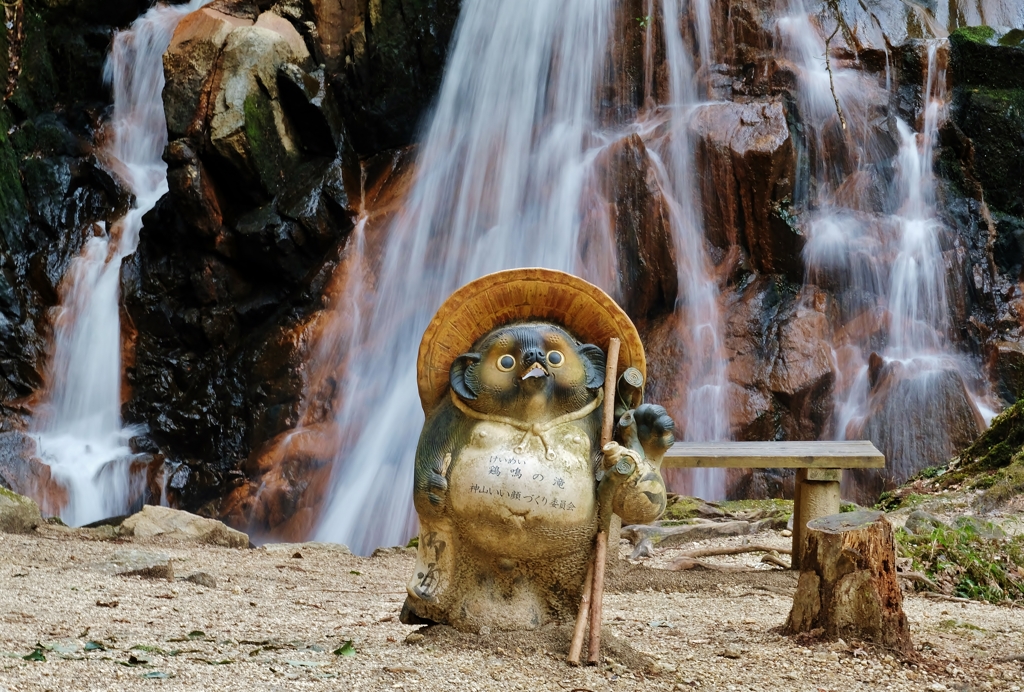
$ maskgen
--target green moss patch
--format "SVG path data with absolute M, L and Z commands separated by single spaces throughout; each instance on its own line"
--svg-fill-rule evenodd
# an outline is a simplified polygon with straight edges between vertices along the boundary
M 977 440 L 957 457 L 954 470 L 940 478 L 939 482 L 942 487 L 968 482 L 974 487 L 983 487 L 985 480 L 995 472 L 1011 465 L 1024 447 L 1024 400 L 1020 400 L 1005 410 L 994 419 L 988 430 L 981 434 Z
M 1008 466 L 981 480 L 986 482 L 983 486 L 981 481 L 974 484 L 974 488 L 987 488 L 986 492 L 982 498 L 982 505 L 992 508 L 997 507 L 1020 495 L 1024 494 L 1024 449 L 1015 454 Z
M 677 523 L 682 523 L 699 515 L 699 509 L 704 503 L 694 497 L 680 496 L 672 501 L 667 507 L 662 517 L 662 521 Z
M 981 25 L 983 26 L 963 27 L 955 31 L 950 37 L 951 40 L 963 40 L 981 44 L 990 45 L 997 32 L 993 27 Z

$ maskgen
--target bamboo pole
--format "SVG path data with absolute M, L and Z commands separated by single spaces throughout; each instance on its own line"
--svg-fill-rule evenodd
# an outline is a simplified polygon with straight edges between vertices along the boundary
M 571 665 L 578 666 L 580 662 L 580 658 L 585 630 L 589 620 L 591 593 L 593 585 L 593 570 L 594 564 L 592 560 L 589 564 L 584 583 L 584 589 L 581 599 L 567 660 Z
M 594 554 L 588 572 L 567 660 L 572 665 L 579 665 L 583 635 L 589 618 L 590 632 L 588 652 L 588 664 L 596 664 L 600 657 L 600 638 L 603 603 L 604 575 L 607 552 L 607 542 L 610 517 L 610 508 L 601 507 L 599 502 L 598 515 L 599 529 L 595 542 Z M 611 338 L 607 354 L 604 390 L 604 406 L 600 441 L 602 449 L 612 438 L 614 427 L 615 393 L 618 361 L 621 344 L 619 338 Z

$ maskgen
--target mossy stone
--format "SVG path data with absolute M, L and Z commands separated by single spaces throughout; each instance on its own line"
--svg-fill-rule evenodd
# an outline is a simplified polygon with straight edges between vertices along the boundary
M 1016 216 L 1024 216 L 1024 85 L 1018 88 L 994 88 L 990 86 L 974 86 L 961 89 L 956 98 L 956 119 L 959 126 L 974 144 L 974 170 L 984 188 L 986 202 L 996 210 Z M 1019 69 L 1024 79 L 1024 60 Z
M 42 519 L 39 508 L 34 501 L 4 488 L 0 486 L 0 532 L 7 533 L 29 533 L 42 523 Z
M 950 35 L 951 59 L 955 84 L 962 85 L 985 86 L 992 88 L 1005 89 L 1024 88 L 1024 47 L 1020 46 L 1015 34 L 1011 32 L 1004 37 L 1009 36 L 1008 42 L 1004 44 L 995 40 L 997 33 L 991 26 L 962 27 Z

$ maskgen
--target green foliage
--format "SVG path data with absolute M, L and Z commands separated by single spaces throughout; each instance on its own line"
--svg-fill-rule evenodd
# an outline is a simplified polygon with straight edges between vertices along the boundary
M 33 652 L 29 654 L 22 657 L 24 660 L 34 662 L 46 662 L 46 658 L 43 652 L 42 648 L 37 647 Z
M 900 528 L 895 534 L 898 553 L 903 557 L 910 557 L 913 571 L 922 572 L 944 591 L 960 597 L 997 603 L 1008 601 L 1024 601 L 1024 535 L 1010 538 L 999 537 L 1000 530 L 992 524 L 980 525 L 976 522 L 961 522 L 956 527 L 938 526 L 926 535 L 916 536 Z
M 646 29 L 650 25 L 651 19 L 651 15 L 646 15 L 642 17 L 637 17 L 636 20 L 638 24 L 641 29 Z
M 875 509 L 887 512 L 893 511 L 899 507 L 901 500 L 893 491 L 883 491 L 880 495 L 874 507 Z

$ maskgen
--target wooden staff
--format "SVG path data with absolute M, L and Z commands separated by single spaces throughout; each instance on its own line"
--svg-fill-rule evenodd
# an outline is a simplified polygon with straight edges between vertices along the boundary
M 596 538 L 594 554 L 588 568 L 567 660 L 571 665 L 579 665 L 584 633 L 589 619 L 590 631 L 588 663 L 595 664 L 599 662 L 600 638 L 603 598 L 604 576 L 610 515 L 599 506 L 598 516 L 600 524 Z M 606 363 L 606 374 L 604 388 L 604 404 L 600 442 L 602 448 L 611 441 L 614 424 L 615 396 L 620 340 L 614 337 L 610 339 Z

